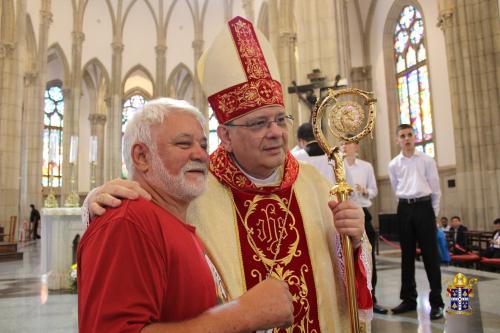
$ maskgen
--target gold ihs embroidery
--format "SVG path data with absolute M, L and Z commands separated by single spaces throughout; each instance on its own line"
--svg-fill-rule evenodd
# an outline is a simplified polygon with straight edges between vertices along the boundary
M 290 264 L 295 257 L 301 256 L 302 252 L 299 248 L 300 234 L 296 226 L 296 218 L 290 210 L 290 200 L 283 199 L 276 194 L 265 196 L 257 195 L 251 200 L 245 201 L 244 205 L 248 208 L 244 216 L 240 218 L 247 232 L 248 243 L 254 252 L 253 258 L 255 262 L 263 262 L 266 269 L 271 268 L 271 276 L 287 283 L 293 299 L 295 323 L 287 329 L 274 329 L 274 333 L 283 332 L 302 332 L 312 333 L 316 332 L 313 315 L 311 316 L 310 294 L 306 277 L 309 273 L 309 281 L 313 283 L 310 266 L 303 264 L 297 272 Z M 250 276 L 260 281 L 264 280 L 266 276 L 262 269 L 251 269 Z
M 262 261 L 265 266 L 272 268 L 275 264 L 288 265 L 294 256 L 298 256 L 302 253 L 297 249 L 300 238 L 299 232 L 295 226 L 295 218 L 289 208 L 291 200 L 291 195 L 288 201 L 275 194 L 272 194 L 267 196 L 257 195 L 251 200 L 245 201 L 244 205 L 248 208 L 244 217 L 240 215 L 240 219 L 247 232 L 247 239 L 252 249 L 255 253 L 254 258 L 255 261 Z M 287 237 L 293 237 L 287 250 L 286 255 L 280 257 L 281 247 L 281 242 Z M 255 241 L 254 237 L 267 244 L 264 249 L 259 248 Z M 257 206 L 261 206 L 265 206 L 257 211 Z

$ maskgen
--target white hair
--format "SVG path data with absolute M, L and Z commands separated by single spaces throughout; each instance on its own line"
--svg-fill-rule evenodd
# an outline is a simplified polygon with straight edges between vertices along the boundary
M 131 154 L 133 145 L 137 143 L 143 143 L 151 149 L 156 152 L 156 143 L 152 141 L 150 130 L 152 125 L 162 124 L 168 114 L 172 111 L 184 111 L 192 114 L 197 118 L 205 132 L 207 131 L 207 123 L 206 119 L 198 109 L 187 102 L 183 100 L 179 100 L 170 98 L 159 98 L 148 102 L 140 109 L 138 110 L 128 122 L 123 138 L 123 142 L 122 153 L 125 165 L 128 171 L 128 178 L 132 179 L 134 171 L 133 163 Z

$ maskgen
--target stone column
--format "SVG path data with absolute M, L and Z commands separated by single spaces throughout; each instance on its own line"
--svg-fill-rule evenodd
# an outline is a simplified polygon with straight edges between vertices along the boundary
M 71 136 L 78 136 L 79 130 L 79 115 L 81 95 L 82 67 L 81 63 L 82 55 L 82 47 L 85 36 L 83 32 L 79 31 L 72 31 L 72 49 L 71 82 L 64 84 L 70 90 L 64 89 L 65 104 L 64 115 L 63 150 L 63 167 L 61 195 L 64 198 L 71 190 L 71 167 L 69 163 L 69 159 Z M 74 191 L 78 194 L 78 172 L 74 172 L 74 179 L 75 185 Z
M 89 115 L 89 120 L 91 127 L 91 136 L 97 136 L 97 140 L 98 144 L 97 149 L 96 178 L 96 186 L 103 184 L 104 180 L 104 147 L 103 143 L 105 142 L 105 126 L 107 118 L 105 114 L 97 113 Z
M 360 67 L 352 68 L 350 73 L 351 81 L 349 86 L 355 88 L 361 89 L 367 91 L 373 91 L 372 82 L 372 73 L 371 66 Z M 376 158 L 375 135 L 373 138 L 367 137 L 360 143 L 360 154 L 361 158 L 370 162 L 375 168 L 376 164 Z
M 33 165 L 34 170 L 30 172 L 33 178 L 30 182 L 36 185 L 32 191 L 36 191 L 35 196 L 30 203 L 38 203 L 37 207 L 41 207 L 43 202 L 42 193 L 42 171 L 41 169 L 43 157 L 43 121 L 45 105 L 45 91 L 47 83 L 47 58 L 49 39 L 49 29 L 52 22 L 52 14 L 50 10 L 51 0 L 43 0 L 40 12 L 40 21 L 38 29 L 38 48 L 37 59 L 38 75 L 36 85 L 36 91 L 34 92 L 33 129 L 33 133 L 30 140 L 33 140 L 33 153 L 31 165 Z
M 19 184 L 20 174 L 19 169 L 21 141 L 21 125 L 22 103 L 21 97 L 23 92 L 22 87 L 18 88 L 19 84 L 19 74 L 20 61 L 17 54 L 16 43 L 9 41 L 2 41 L 0 45 L 0 57 L 3 66 L 0 76 L 0 143 L 0 168 L 1 172 L 0 177 L 0 225 L 6 227 L 5 231 L 8 231 L 8 225 L 9 217 L 18 215 Z
M 447 54 L 452 105 L 453 122 L 457 163 L 457 185 L 460 198 L 461 214 L 464 221 L 470 229 L 488 229 L 492 221 L 500 215 L 500 156 L 498 149 L 500 142 L 500 111 L 500 62 L 500 23 L 498 11 L 498 2 L 494 0 L 465 1 L 461 0 L 439 0 L 439 24 L 444 34 Z
M 296 5 L 298 12 L 296 12 L 297 20 L 300 24 L 298 32 L 301 37 L 298 41 L 300 63 L 298 68 L 299 82 L 300 85 L 306 78 L 306 74 L 315 68 L 319 68 L 331 81 L 338 74 L 345 77 L 347 69 L 341 64 L 343 51 L 341 49 L 348 46 L 341 43 L 339 39 L 338 22 L 342 16 L 337 5 L 338 1 L 324 0 L 313 0 L 305 2 L 299 1 Z
M 254 5 L 254 0 L 242 0 L 242 6 L 245 14 L 248 20 L 252 21 L 250 22 L 255 22 Z
M 200 82 L 198 78 L 198 73 L 197 64 L 203 52 L 203 48 L 204 42 L 202 38 L 195 37 L 195 39 L 192 44 L 193 49 L 194 53 L 194 76 L 195 74 L 194 81 L 193 98 L 195 106 L 199 108 L 203 113 L 208 120 L 207 100 L 204 95 Z
M 37 207 L 41 207 L 41 200 L 42 196 L 41 187 L 41 158 L 42 154 L 41 147 L 42 137 L 41 132 L 43 128 L 43 109 L 39 108 L 41 96 L 44 96 L 39 86 L 39 76 L 38 72 L 33 71 L 24 73 L 24 94 L 23 98 L 24 104 L 23 108 L 21 132 L 21 148 L 20 175 L 20 212 L 19 221 L 23 221 L 29 210 L 21 208 L 33 204 Z
M 121 82 L 122 72 L 122 55 L 124 48 L 124 46 L 121 41 L 115 41 L 111 44 L 112 48 L 112 64 L 110 84 L 110 118 L 107 124 L 108 141 L 106 142 L 107 146 L 107 166 L 106 179 L 111 179 L 121 177 L 121 133 L 122 101 L 123 95 Z
M 349 79 L 349 70 L 351 67 L 351 54 L 350 56 L 349 34 L 346 1 L 334 1 L 335 11 L 335 20 L 337 45 L 337 52 L 338 56 L 337 60 L 338 72 L 337 74 L 340 74 L 342 78 L 346 78 Z
M 25 52 L 26 1 L 22 0 L 15 3 L 15 7 L 6 5 L 2 9 L 2 18 L 0 30 L 0 147 L 0 225 L 7 226 L 6 231 L 8 231 L 9 216 L 20 216 L 20 210 L 26 207 L 19 207 L 20 189 L 20 176 L 21 140 L 23 81 L 23 61 L 22 52 Z
M 277 56 L 280 69 L 283 92 L 285 99 L 285 104 L 287 112 L 293 116 L 295 120 L 290 133 L 289 134 L 290 147 L 293 147 L 296 143 L 296 134 L 298 126 L 301 124 L 301 117 L 299 116 L 298 99 L 297 94 L 290 94 L 287 92 L 288 86 L 292 81 L 296 81 L 297 74 L 296 69 L 295 51 L 297 38 L 295 33 L 291 32 L 282 32 L 279 36 L 279 48 Z M 306 116 L 309 118 L 310 114 Z
M 156 83 L 154 95 L 154 98 L 165 96 L 166 92 L 166 86 L 165 88 L 166 80 L 166 52 L 167 48 L 165 44 L 159 44 L 155 47 L 156 55 Z

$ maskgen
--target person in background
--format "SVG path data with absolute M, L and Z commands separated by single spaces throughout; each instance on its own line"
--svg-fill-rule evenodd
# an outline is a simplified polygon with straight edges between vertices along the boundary
M 205 133 L 206 121 L 200 112 L 186 102 L 165 98 L 148 102 L 128 123 L 124 135 L 124 159 L 131 178 L 151 193 L 152 200 L 125 200 L 119 208 L 109 210 L 91 224 L 80 242 L 78 252 L 78 319 L 80 332 L 173 332 L 244 332 L 288 326 L 293 320 L 293 310 L 292 299 L 286 284 L 275 279 L 265 279 L 238 298 L 229 302 L 221 278 L 197 235 L 194 227 L 186 224 L 187 209 L 191 201 L 205 192 L 208 168 L 207 139 Z M 226 301 L 222 306 L 217 304 Z
M 299 145 L 304 148 L 292 154 L 297 160 L 306 162 L 314 166 L 331 184 L 335 184 L 335 179 L 333 169 L 328 159 L 328 158 L 315 139 L 311 123 L 303 123 L 298 127 L 297 134 Z
M 440 220 L 440 225 L 438 225 L 442 230 L 446 232 L 449 231 L 450 227 L 449 223 L 448 222 L 448 218 L 446 216 L 442 216 Z
M 401 153 L 389 162 L 389 176 L 392 188 L 398 201 L 397 215 L 402 255 L 402 261 L 401 286 L 400 297 L 402 301 L 398 306 L 392 309 L 393 313 L 398 314 L 416 310 L 417 302 L 416 303 L 417 293 L 415 277 L 415 258 L 417 241 L 422 251 L 424 265 L 430 287 L 429 301 L 431 306 L 430 319 L 433 320 L 442 318 L 444 304 L 441 294 L 442 288 L 440 263 L 436 228 L 436 216 L 438 216 L 441 193 L 439 182 L 439 177 L 435 160 L 427 155 L 416 150 L 415 145 L 415 136 L 412 126 L 408 124 L 402 124 L 397 127 L 396 134 L 396 140 L 401 149 Z
M 377 196 L 378 192 L 373 166 L 368 162 L 357 158 L 359 151 L 359 143 L 356 141 L 342 142 L 341 146 L 344 154 L 344 165 L 347 181 L 353 189 L 350 199 L 362 206 L 365 216 L 365 230 L 371 245 L 372 267 L 372 286 L 373 312 L 380 314 L 387 314 L 388 310 L 377 304 L 375 292 L 377 281 L 377 274 L 375 253 L 376 249 L 377 234 L 372 223 L 372 216 L 368 209 L 372 204 L 372 200 Z
M 500 258 L 500 218 L 496 218 L 493 223 L 495 230 L 495 231 L 491 240 L 490 241 L 489 246 L 485 255 L 486 257 L 491 258 Z
M 442 227 L 442 223 L 437 223 L 437 234 L 438 248 L 441 261 L 441 263 L 447 265 L 451 262 L 451 258 L 449 252 L 447 239 Z M 442 217 L 441 220 L 443 219 Z
M 303 150 L 306 144 L 306 142 L 303 138 L 299 133 L 300 130 L 298 128 L 297 135 L 297 143 L 290 151 L 294 156 L 299 152 Z M 299 127 L 300 129 L 300 126 Z
M 469 250 L 468 238 L 466 233 L 469 229 L 465 226 L 464 226 L 459 216 L 453 216 L 450 220 L 450 224 L 451 226 L 449 231 L 451 238 L 451 250 L 453 254 L 466 254 Z
M 32 229 L 32 239 L 39 239 L 42 237 L 38 234 L 38 230 L 40 219 L 41 219 L 39 211 L 36 209 L 34 204 L 31 204 L 30 222 Z

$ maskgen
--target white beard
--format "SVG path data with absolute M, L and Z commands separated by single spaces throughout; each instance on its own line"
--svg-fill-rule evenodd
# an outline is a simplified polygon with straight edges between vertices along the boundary
M 187 201 L 190 201 L 199 196 L 206 190 L 207 184 L 207 166 L 201 162 L 189 161 L 183 166 L 179 174 L 180 175 L 173 175 L 168 172 L 158 154 L 154 153 L 152 155 L 152 170 L 150 180 L 157 184 L 162 188 L 166 189 L 169 194 L 176 198 Z M 205 173 L 204 177 L 199 177 L 194 181 L 186 181 L 185 173 L 193 169 L 203 169 Z

